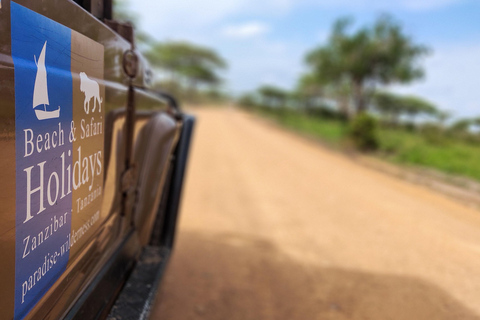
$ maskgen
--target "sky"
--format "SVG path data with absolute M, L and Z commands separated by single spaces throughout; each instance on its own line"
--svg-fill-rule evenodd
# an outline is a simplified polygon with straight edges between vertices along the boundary
M 427 75 L 423 79 L 405 86 L 396 85 L 388 89 L 400 93 L 418 95 L 434 103 L 441 109 L 451 112 L 455 118 L 480 116 L 480 87 L 478 79 L 480 71 L 480 0 L 398 0 L 394 1 L 376 0 L 209 0 L 135 0 L 130 3 L 130 8 L 140 16 L 140 27 L 158 40 L 183 40 L 213 48 L 228 62 L 229 68 L 224 73 L 226 91 L 235 94 L 253 90 L 264 84 L 276 85 L 286 89 L 294 89 L 299 76 L 307 70 L 303 62 L 305 53 L 327 42 L 333 22 L 340 17 L 353 17 L 356 26 L 371 24 L 381 13 L 390 13 L 403 27 L 404 32 L 412 38 L 414 42 L 427 45 L 431 50 L 430 54 L 421 61 Z

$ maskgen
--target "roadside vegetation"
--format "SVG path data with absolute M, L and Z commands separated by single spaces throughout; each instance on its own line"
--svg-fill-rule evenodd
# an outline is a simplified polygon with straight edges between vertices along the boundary
M 230 100 L 223 87 L 224 80 L 221 75 L 228 67 L 227 62 L 214 49 L 185 41 L 159 41 L 149 34 L 138 28 L 135 28 L 135 45 L 148 59 L 154 71 L 152 81 L 152 86 L 156 90 L 168 93 L 172 95 L 183 102 L 194 103 L 223 103 Z M 115 0 L 115 7 L 114 18 L 120 22 L 132 24 L 138 26 L 139 16 L 130 10 L 128 0 Z
M 422 78 L 424 73 L 421 63 L 430 52 L 429 48 L 417 43 L 402 30 L 401 24 L 389 15 L 381 15 L 373 24 L 354 28 L 354 21 L 349 18 L 338 19 L 333 25 L 329 39 L 325 44 L 314 48 L 305 54 L 304 61 L 307 70 L 298 80 L 295 88 L 289 90 L 269 85 L 264 85 L 239 97 L 236 103 L 244 108 L 274 120 L 285 127 L 319 139 L 335 148 L 353 148 L 401 164 L 431 168 L 452 174 L 473 178 L 480 181 L 480 119 L 454 119 L 454 115 L 438 109 L 434 104 L 420 97 L 399 95 L 387 90 L 392 84 L 407 84 Z M 182 41 L 158 41 L 141 30 L 136 29 L 136 46 L 149 58 L 156 75 L 152 81 L 155 89 L 173 94 L 184 103 L 226 103 L 232 99 L 224 91 L 222 74 L 228 67 L 227 62 L 213 49 Z M 128 0 L 116 0 L 116 19 L 137 24 L 139 18 L 128 9 Z
M 447 173 L 471 178 L 480 181 L 480 136 L 469 134 L 465 135 L 449 128 L 443 131 L 433 130 L 428 126 L 423 130 L 420 126 L 414 129 L 407 127 L 390 128 L 386 125 L 380 125 L 377 129 L 377 149 L 368 153 L 399 164 L 425 167 L 435 169 Z M 281 112 L 273 112 L 268 109 L 249 109 L 260 115 L 274 120 L 281 125 L 298 132 L 320 140 L 333 148 L 342 149 L 351 148 L 352 144 L 349 138 L 349 125 L 346 121 L 315 115 L 309 115 L 289 110 Z
M 401 164 L 435 169 L 447 173 L 472 178 L 480 181 L 480 119 L 453 119 L 453 114 L 440 110 L 432 103 L 420 97 L 400 95 L 387 90 L 393 84 L 406 84 L 422 78 L 424 72 L 421 66 L 422 58 L 431 53 L 428 48 L 415 42 L 402 31 L 401 25 L 390 16 L 382 15 L 371 25 L 352 30 L 352 20 L 343 18 L 335 22 L 328 42 L 306 53 L 304 61 L 308 71 L 301 76 L 293 90 L 287 90 L 275 86 L 265 85 L 238 98 L 238 104 L 244 108 L 275 120 L 281 125 L 319 139 L 335 148 L 353 148 Z

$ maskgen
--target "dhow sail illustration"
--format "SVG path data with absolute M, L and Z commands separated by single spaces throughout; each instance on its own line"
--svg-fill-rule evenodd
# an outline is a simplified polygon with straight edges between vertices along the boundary
M 47 41 L 45 43 L 37 61 L 34 55 L 37 71 L 33 95 L 33 108 L 35 112 L 36 116 L 38 120 L 44 120 L 48 119 L 59 118 L 60 114 L 60 106 L 58 106 L 57 110 L 49 111 L 46 110 L 46 106 L 49 105 L 48 91 L 47 82 L 47 74 L 45 64 L 46 47 Z M 34 109 L 37 107 L 43 105 L 43 109 Z

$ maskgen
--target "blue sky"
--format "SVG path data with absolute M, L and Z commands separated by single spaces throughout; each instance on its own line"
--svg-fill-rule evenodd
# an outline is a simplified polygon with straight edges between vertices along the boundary
M 215 48 L 229 63 L 229 68 L 224 75 L 227 81 L 225 87 L 229 92 L 238 93 L 254 89 L 263 84 L 273 84 L 289 89 L 294 87 L 297 79 L 304 70 L 303 57 L 307 51 L 325 42 L 329 34 L 332 23 L 339 17 L 350 16 L 354 18 L 357 26 L 372 23 L 380 13 L 390 13 L 402 24 L 406 33 L 415 41 L 427 45 L 433 51 L 423 62 L 427 74 L 424 79 L 407 86 L 395 86 L 389 89 L 402 93 L 419 95 L 437 104 L 439 108 L 451 111 L 455 117 L 480 116 L 480 87 L 477 79 L 480 73 L 480 0 L 398 0 L 393 3 L 379 0 L 225 0 L 204 0 L 200 1 L 184 0 L 137 0 L 131 3 L 131 8 L 141 16 L 141 27 L 159 40 L 185 40 Z

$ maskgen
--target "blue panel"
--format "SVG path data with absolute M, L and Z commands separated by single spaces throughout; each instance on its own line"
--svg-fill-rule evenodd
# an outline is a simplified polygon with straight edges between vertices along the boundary
M 70 174 L 72 159 L 72 144 L 69 139 L 72 113 L 71 36 L 71 30 L 12 1 L 11 10 L 12 53 L 15 70 L 16 160 L 16 243 L 15 280 L 15 319 L 21 319 L 26 315 L 66 269 L 69 256 L 69 237 L 71 226 L 72 195 L 70 189 Z M 34 105 L 34 90 L 37 96 L 48 97 L 48 104 Z M 41 64 L 41 52 L 44 47 L 45 65 Z

